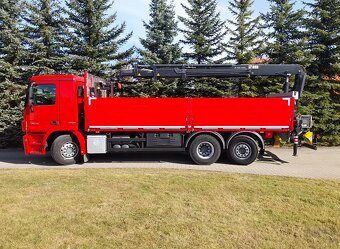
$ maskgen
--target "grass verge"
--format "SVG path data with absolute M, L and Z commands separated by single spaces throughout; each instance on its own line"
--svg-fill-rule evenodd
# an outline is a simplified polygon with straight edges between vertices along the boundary
M 0 248 L 227 248 L 340 248 L 340 182 L 277 177 L 271 177 L 191 171 L 158 170 L 93 169 L 95 170 L 0 170 Z

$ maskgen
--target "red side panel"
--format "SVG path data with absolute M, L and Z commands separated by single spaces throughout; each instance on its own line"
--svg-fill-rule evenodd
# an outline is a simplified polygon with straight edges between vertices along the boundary
M 117 130 L 121 129 L 132 130 L 137 130 L 141 129 L 150 130 L 157 129 L 161 127 L 165 129 L 185 129 L 186 125 L 186 119 L 188 111 L 187 106 L 188 99 L 154 98 L 99 98 L 95 99 L 88 99 L 88 105 L 85 111 L 85 122 L 87 130 Z
M 291 122 L 294 116 L 294 99 L 272 98 L 239 98 L 217 99 L 205 99 L 192 99 L 192 115 L 194 119 L 194 124 L 196 129 L 213 129 L 238 130 L 242 129 L 251 130 L 278 130 L 291 128 Z
M 288 98 L 202 98 L 198 99 L 182 98 L 98 98 L 87 100 L 85 112 L 85 129 L 89 131 L 122 131 L 127 130 L 131 131 L 152 130 L 176 130 L 180 131 L 187 130 L 198 130 L 237 131 L 241 130 L 264 131 L 287 131 L 293 129 L 294 111 L 294 98 Z

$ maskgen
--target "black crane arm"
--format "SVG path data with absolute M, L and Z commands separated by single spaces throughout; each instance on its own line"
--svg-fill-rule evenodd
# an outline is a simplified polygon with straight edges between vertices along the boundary
M 160 78 L 181 78 L 185 79 L 190 78 L 211 77 L 215 78 L 246 77 L 259 77 L 264 76 L 283 77 L 287 78 L 285 85 L 285 93 L 289 92 L 289 76 L 295 76 L 295 83 L 292 91 L 298 92 L 300 97 L 304 88 L 306 77 L 306 73 L 303 66 L 295 64 L 243 64 L 239 65 L 217 64 L 204 65 L 200 64 L 159 64 L 157 65 L 136 65 L 130 69 L 121 69 L 119 73 L 120 78 L 128 77 L 141 78 L 151 78 L 155 79 Z

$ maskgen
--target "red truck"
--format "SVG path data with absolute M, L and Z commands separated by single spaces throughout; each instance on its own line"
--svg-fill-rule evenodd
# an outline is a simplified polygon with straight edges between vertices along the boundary
M 86 162 L 88 154 L 103 154 L 111 152 L 146 151 L 187 151 L 195 163 L 205 165 L 215 163 L 222 153 L 226 153 L 231 161 L 236 164 L 247 165 L 253 162 L 265 149 L 265 139 L 272 139 L 274 133 L 284 133 L 295 138 L 295 145 L 300 135 L 311 127 L 311 117 L 296 115 L 296 104 L 303 91 L 306 75 L 304 68 L 299 65 L 151 65 L 145 66 L 137 65 L 132 68 L 119 70 L 115 80 L 108 82 L 85 72 L 84 76 L 62 75 L 33 76 L 29 84 L 22 128 L 25 134 L 23 140 L 26 155 L 45 155 L 48 150 L 56 163 L 63 165 Z M 283 93 L 259 98 L 134 98 L 118 97 L 114 94 L 121 88 L 121 81 L 144 78 L 154 79 L 161 78 L 203 78 L 258 77 L 281 77 L 286 79 L 283 85 Z M 290 89 L 290 77 L 295 77 L 294 89 Z

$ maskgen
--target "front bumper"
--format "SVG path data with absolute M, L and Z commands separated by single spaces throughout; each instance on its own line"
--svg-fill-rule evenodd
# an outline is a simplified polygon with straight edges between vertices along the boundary
M 37 133 L 39 134 L 28 134 L 24 135 L 23 139 L 23 143 L 26 156 L 27 155 L 45 155 L 46 153 L 46 147 L 44 141 L 44 134 Z

